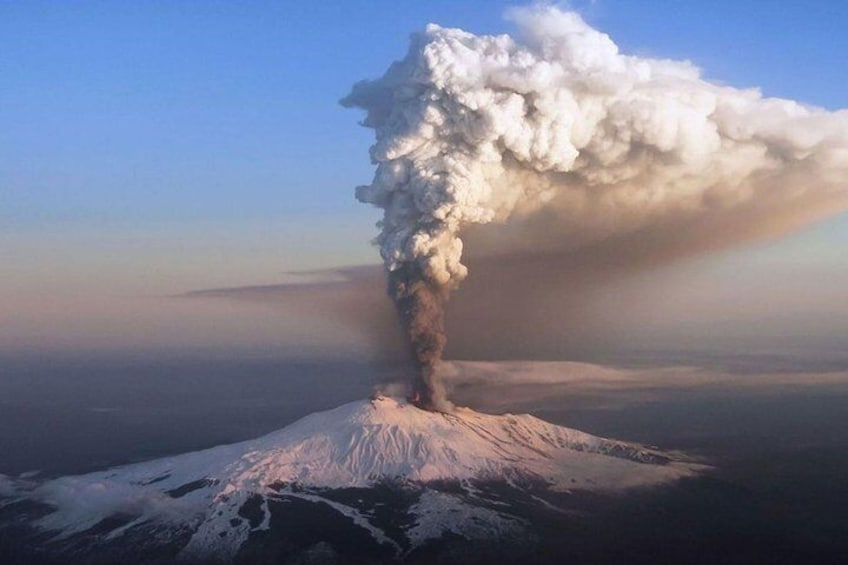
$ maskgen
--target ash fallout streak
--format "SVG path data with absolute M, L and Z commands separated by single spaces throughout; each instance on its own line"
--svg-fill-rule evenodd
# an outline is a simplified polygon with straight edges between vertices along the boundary
M 517 35 L 483 36 L 432 25 L 412 36 L 407 57 L 392 64 L 381 78 L 356 84 L 341 104 L 367 111 L 362 125 L 374 129 L 376 140 L 369 153 L 377 168 L 372 184 L 356 188 L 357 199 L 384 209 L 377 240 L 388 276 L 389 289 L 407 333 L 419 371 L 412 392 L 421 408 L 451 410 L 438 375 L 446 340 L 444 310 L 449 296 L 467 276 L 461 236 L 472 235 L 468 252 L 497 256 L 551 256 L 550 273 L 558 272 L 557 258 L 637 235 L 652 243 L 636 261 L 646 265 L 781 234 L 848 208 L 848 111 L 831 112 L 787 100 L 763 97 L 759 91 L 708 83 L 691 63 L 624 55 L 609 37 L 586 24 L 579 15 L 545 6 L 514 9 L 507 14 L 517 27 Z

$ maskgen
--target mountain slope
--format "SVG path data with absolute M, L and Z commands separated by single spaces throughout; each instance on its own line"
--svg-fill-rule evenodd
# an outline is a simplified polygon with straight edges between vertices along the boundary
M 285 428 L 254 440 L 73 477 L 65 477 L 40 484 L 18 484 L 19 498 L 40 503 L 46 508 L 33 522 L 37 529 L 53 533 L 52 543 L 108 545 L 147 532 L 144 542 L 178 544 L 182 556 L 214 555 L 232 559 L 250 537 L 273 528 L 274 516 L 290 511 L 294 502 L 314 509 L 316 504 L 339 515 L 352 531 L 367 535 L 379 547 L 396 556 L 450 533 L 466 537 L 502 536 L 522 528 L 522 520 L 509 510 L 508 505 L 482 495 L 480 484 L 498 482 L 512 486 L 534 483 L 556 491 L 577 490 L 611 491 L 669 481 L 693 472 L 694 467 L 642 446 L 609 440 L 548 423 L 529 415 L 489 415 L 461 408 L 450 414 L 424 411 L 399 399 L 379 397 L 307 416 Z M 439 487 L 448 483 L 459 485 L 459 490 Z M 392 491 L 379 490 L 388 483 L 397 486 Z

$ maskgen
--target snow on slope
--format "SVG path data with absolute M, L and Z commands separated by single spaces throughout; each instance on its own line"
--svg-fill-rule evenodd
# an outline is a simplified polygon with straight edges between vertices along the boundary
M 114 538 L 136 525 L 154 522 L 177 524 L 194 532 L 185 550 L 188 554 L 214 551 L 219 555 L 232 555 L 251 532 L 269 527 L 268 499 L 281 494 L 315 501 L 308 488 L 367 487 L 387 478 L 423 484 L 438 480 L 496 479 L 509 481 L 541 480 L 555 489 L 615 490 L 664 482 L 692 473 L 693 467 L 641 446 L 605 439 L 548 423 L 529 415 L 489 415 L 462 408 L 451 414 L 423 411 L 401 400 L 379 396 L 373 400 L 353 402 L 328 411 L 312 414 L 278 431 L 253 440 L 74 477 L 65 477 L 30 487 L 26 497 L 50 504 L 57 509 L 40 520 L 38 526 L 65 537 L 85 530 L 116 513 L 132 519 L 107 535 Z M 415 507 L 421 516 L 408 535 L 413 544 L 459 526 L 438 522 L 439 508 L 450 502 L 432 492 Z M 333 502 L 334 508 L 371 533 L 381 543 L 392 543 L 356 509 Z M 250 497 L 262 496 L 260 511 L 263 517 L 258 525 L 239 519 L 239 511 Z M 490 510 L 478 510 L 489 513 L 490 522 L 509 522 Z

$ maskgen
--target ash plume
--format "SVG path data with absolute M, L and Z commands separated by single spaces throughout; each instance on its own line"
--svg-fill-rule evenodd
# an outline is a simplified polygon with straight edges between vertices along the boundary
M 415 385 L 421 407 L 441 409 L 449 406 L 437 376 L 445 342 L 444 309 L 447 299 L 467 275 L 461 236 L 470 235 L 476 256 L 510 256 L 569 257 L 638 237 L 649 243 L 638 262 L 647 264 L 734 245 L 760 237 L 778 235 L 848 207 L 848 111 L 831 112 L 787 100 L 763 97 L 756 89 L 738 89 L 705 81 L 692 63 L 624 55 L 609 37 L 586 24 L 579 15 L 544 6 L 511 10 L 507 16 L 517 25 L 517 35 L 482 36 L 432 25 L 412 37 L 407 57 L 392 64 L 382 78 L 357 83 L 341 104 L 366 110 L 363 125 L 374 129 L 377 138 L 369 153 L 377 168 L 372 184 L 356 188 L 357 199 L 385 210 L 377 241 L 389 278 L 389 289 L 410 340 L 421 375 Z
M 418 372 L 418 377 L 413 384 L 412 397 L 419 405 L 429 409 L 448 410 L 452 407 L 446 397 L 446 391 L 438 376 L 438 365 L 441 360 L 446 341 L 444 307 L 447 297 L 448 289 L 432 282 L 420 271 L 417 263 L 407 263 L 389 272 L 389 293 L 394 301 L 402 323 L 407 331 Z

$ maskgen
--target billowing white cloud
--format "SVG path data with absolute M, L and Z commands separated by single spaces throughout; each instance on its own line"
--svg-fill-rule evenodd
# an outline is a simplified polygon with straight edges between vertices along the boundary
M 735 244 L 755 236 L 780 233 L 848 206 L 848 111 L 830 112 L 787 100 L 763 97 L 758 90 L 744 90 L 707 82 L 692 63 L 623 55 L 609 36 L 590 27 L 576 14 L 546 5 L 509 11 L 518 35 L 482 36 L 432 25 L 412 37 L 409 52 L 379 79 L 358 83 L 342 104 L 367 110 L 364 125 L 375 129 L 376 140 L 369 153 L 377 168 L 372 184 L 357 188 L 357 198 L 385 210 L 377 240 L 390 280 L 390 293 L 395 297 L 425 374 L 439 361 L 444 341 L 441 309 L 448 293 L 468 275 L 463 259 L 463 232 L 479 224 L 523 224 L 523 228 L 481 243 L 487 253 L 562 251 L 653 230 L 671 247 L 678 238 L 694 250 Z M 701 234 L 691 239 L 688 230 Z

